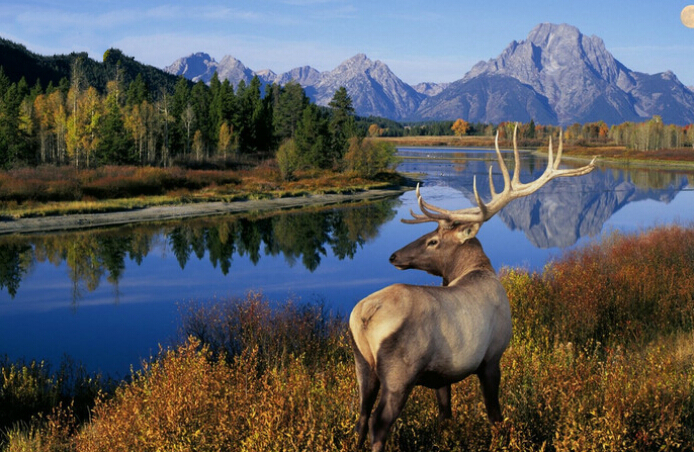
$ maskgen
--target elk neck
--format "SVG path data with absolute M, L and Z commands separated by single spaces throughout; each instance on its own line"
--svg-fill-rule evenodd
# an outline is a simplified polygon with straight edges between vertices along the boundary
M 449 260 L 443 269 L 442 275 L 443 281 L 443 286 L 455 285 L 458 282 L 465 276 L 473 272 L 480 272 L 496 274 L 491 262 L 483 250 L 481 243 L 477 238 L 472 238 L 459 245 L 454 258 Z

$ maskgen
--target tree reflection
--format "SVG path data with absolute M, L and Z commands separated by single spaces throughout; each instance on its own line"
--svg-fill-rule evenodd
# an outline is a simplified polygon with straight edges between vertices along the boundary
M 31 246 L 26 243 L 9 243 L 0 245 L 0 289 L 6 288 L 9 294 L 13 299 L 16 294 L 23 276 L 27 274 L 33 264 L 32 251 Z
M 56 235 L 4 238 L 0 239 L 0 289 L 5 289 L 13 299 L 18 292 L 23 278 L 36 262 L 48 262 L 58 266 L 65 265 L 70 282 L 73 306 L 88 292 L 96 290 L 103 279 L 113 286 L 117 297 L 128 259 L 139 266 L 152 251 L 162 247 L 170 249 L 182 270 L 195 258 L 202 260 L 206 255 L 214 268 L 219 268 L 225 276 L 230 272 L 234 256 L 246 256 L 255 265 L 265 255 L 275 256 L 282 254 L 291 265 L 299 261 L 310 271 L 316 270 L 329 248 L 338 259 L 352 258 L 364 243 L 376 237 L 380 226 L 394 217 L 396 200 L 392 199 L 357 206 L 312 212 L 287 213 L 254 219 L 233 217 L 193 220 L 160 226 L 143 226 L 104 230 L 94 230 Z

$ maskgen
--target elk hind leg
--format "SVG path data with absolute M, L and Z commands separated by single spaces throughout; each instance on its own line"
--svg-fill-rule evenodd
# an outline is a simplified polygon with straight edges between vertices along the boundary
M 411 387 L 395 389 L 389 389 L 384 379 L 384 386 L 381 392 L 381 397 L 378 405 L 371 420 L 372 448 L 372 452 L 380 452 L 385 449 L 385 444 L 387 435 L 392 425 L 400 414 L 411 391 Z
M 494 424 L 503 420 L 499 400 L 499 389 L 501 376 L 499 360 L 484 361 L 477 370 L 477 375 L 480 381 L 486 408 L 489 420 Z
M 354 347 L 354 352 L 356 371 L 356 375 L 359 388 L 360 404 L 360 415 L 355 429 L 358 435 L 358 446 L 361 447 L 365 440 L 368 433 L 369 422 L 369 418 L 379 392 L 380 382 L 376 374 L 356 347 Z

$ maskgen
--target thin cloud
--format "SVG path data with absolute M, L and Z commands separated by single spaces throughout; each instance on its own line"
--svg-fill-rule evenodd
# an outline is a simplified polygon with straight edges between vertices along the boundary
M 218 61 L 228 54 L 235 57 L 252 70 L 271 69 L 276 72 L 284 72 L 299 66 L 309 65 L 319 70 L 331 70 L 341 62 L 357 53 L 348 47 L 337 46 L 314 41 L 302 41 L 280 40 L 249 35 L 227 35 L 219 33 L 207 34 L 199 34 L 162 33 L 156 34 L 126 37 L 114 43 L 117 48 L 141 61 L 160 67 L 168 66 L 177 59 L 201 51 L 206 52 Z
M 293 6 L 312 6 L 322 4 L 329 4 L 344 3 L 339 0 L 281 0 L 280 3 Z

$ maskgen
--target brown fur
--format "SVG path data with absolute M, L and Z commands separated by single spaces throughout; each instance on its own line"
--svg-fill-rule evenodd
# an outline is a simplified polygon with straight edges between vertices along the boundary
M 440 419 L 451 418 L 450 385 L 476 373 L 481 383 L 489 418 L 493 423 L 501 420 L 498 392 L 500 378 L 499 361 L 510 340 L 511 332 L 510 308 L 506 294 L 479 242 L 474 236 L 480 225 L 449 224 L 425 235 L 393 254 L 390 259 L 391 263 L 401 269 L 413 268 L 423 270 L 443 278 L 444 287 L 418 286 L 399 284 L 389 286 L 361 300 L 351 312 L 350 328 L 360 395 L 360 416 L 356 427 L 361 445 L 370 431 L 373 452 L 383 450 L 388 431 L 399 415 L 413 387 L 419 384 L 436 390 Z M 381 393 L 379 404 L 371 414 L 379 389 Z

